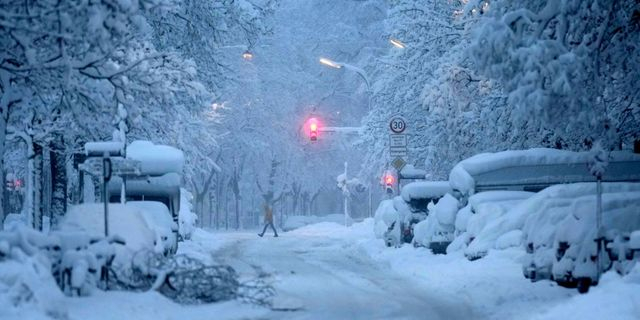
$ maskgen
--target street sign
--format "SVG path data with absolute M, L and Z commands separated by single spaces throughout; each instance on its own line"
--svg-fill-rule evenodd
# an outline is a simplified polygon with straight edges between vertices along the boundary
M 110 170 L 112 175 L 121 177 L 138 176 L 141 174 L 141 165 L 140 161 L 122 158 L 120 157 L 111 157 L 111 166 Z M 102 158 L 89 158 L 79 165 L 79 169 L 93 176 L 99 177 L 104 174 Z
M 399 134 L 405 131 L 406 127 L 406 123 L 405 119 L 399 116 L 395 116 L 393 117 L 392 117 L 389 123 L 390 130 L 394 133 Z
M 407 135 L 405 134 L 390 134 L 390 147 L 392 148 L 397 147 L 401 147 L 406 148 L 407 146 Z
M 394 168 L 399 172 L 401 171 L 403 167 L 407 164 L 405 160 L 404 159 L 400 157 L 396 157 L 391 163 Z
M 397 148 L 390 148 L 390 155 L 392 158 L 397 157 L 407 157 L 408 155 L 408 151 L 406 147 L 399 147 Z

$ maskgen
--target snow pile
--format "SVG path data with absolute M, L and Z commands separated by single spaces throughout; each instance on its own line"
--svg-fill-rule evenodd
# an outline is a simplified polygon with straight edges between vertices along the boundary
M 55 244 L 53 240 L 27 228 L 21 228 L 12 232 L 0 232 L 0 318 L 20 317 L 29 319 L 34 318 L 44 318 L 44 316 L 61 319 L 66 318 L 66 311 L 61 302 L 64 296 L 57 285 L 52 273 L 52 264 L 48 253 L 41 248 L 48 247 L 52 248 Z
M 139 140 L 132 142 L 127 148 L 127 159 L 136 160 L 141 162 L 141 173 L 144 175 L 162 175 L 171 172 L 180 174 L 182 173 L 184 162 L 184 155 L 182 151 L 173 147 L 164 145 L 156 145 L 149 141 Z
M 484 228 L 500 217 L 505 215 L 508 210 L 513 207 L 521 201 L 531 196 L 531 192 L 511 191 L 488 191 L 472 195 L 469 199 L 468 204 L 457 213 L 455 223 L 455 230 L 456 238 L 447 249 L 447 252 L 452 252 L 464 249 L 481 234 Z M 469 257 L 478 258 L 487 252 L 477 253 L 474 251 L 469 251 Z M 484 244 L 484 240 L 478 240 L 478 243 Z
M 620 319 L 629 320 L 638 319 L 639 314 L 638 307 L 640 303 L 640 264 L 636 264 L 628 275 L 622 276 L 614 272 L 607 272 L 601 277 L 599 285 L 588 292 L 590 294 L 576 295 L 567 300 L 562 303 L 555 303 L 552 307 L 548 308 L 541 313 L 531 318 L 537 320 L 570 319 Z
M 435 205 L 431 204 L 429 206 L 429 214 L 426 219 L 416 224 L 414 228 L 414 244 L 416 245 L 429 247 L 433 243 L 446 243 L 447 246 L 454 238 L 454 232 L 455 228 L 454 223 L 459 204 L 458 200 L 449 194 L 445 194 Z
M 190 192 L 183 188 L 181 188 L 180 197 L 179 225 L 179 234 L 182 239 L 186 240 L 190 239 L 192 235 L 196 228 L 197 219 L 197 215 L 193 212 L 192 203 L 193 196 Z
M 376 210 L 374 217 L 374 232 L 377 238 L 383 238 L 385 233 L 388 229 L 391 224 L 398 220 L 398 213 L 394 206 L 394 202 L 391 198 L 380 202 L 379 206 Z
M 23 214 L 19 214 L 14 213 L 6 215 L 3 225 L 4 225 L 4 230 L 14 230 L 22 226 L 27 226 L 27 217 Z

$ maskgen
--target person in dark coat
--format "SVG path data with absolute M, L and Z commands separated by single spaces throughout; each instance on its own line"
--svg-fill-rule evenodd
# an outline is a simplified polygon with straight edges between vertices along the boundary
M 264 205 L 264 221 L 265 225 L 262 232 L 262 233 L 257 234 L 261 237 L 263 236 L 269 226 L 270 226 L 274 233 L 274 237 L 278 237 L 278 235 L 273 223 L 273 212 L 270 206 L 266 203 Z

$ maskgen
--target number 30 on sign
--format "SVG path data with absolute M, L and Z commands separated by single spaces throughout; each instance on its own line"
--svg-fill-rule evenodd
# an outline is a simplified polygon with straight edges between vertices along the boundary
M 404 132 L 406 128 L 406 124 L 405 119 L 399 116 L 395 116 L 390 120 L 389 124 L 390 130 L 394 133 L 398 134 Z

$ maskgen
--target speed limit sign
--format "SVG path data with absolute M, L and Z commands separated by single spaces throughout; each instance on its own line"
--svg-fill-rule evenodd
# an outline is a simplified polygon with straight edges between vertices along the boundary
M 389 123 L 390 130 L 394 133 L 399 134 L 405 131 L 406 127 L 406 123 L 405 119 L 399 116 L 395 116 L 393 117 L 392 117 Z

